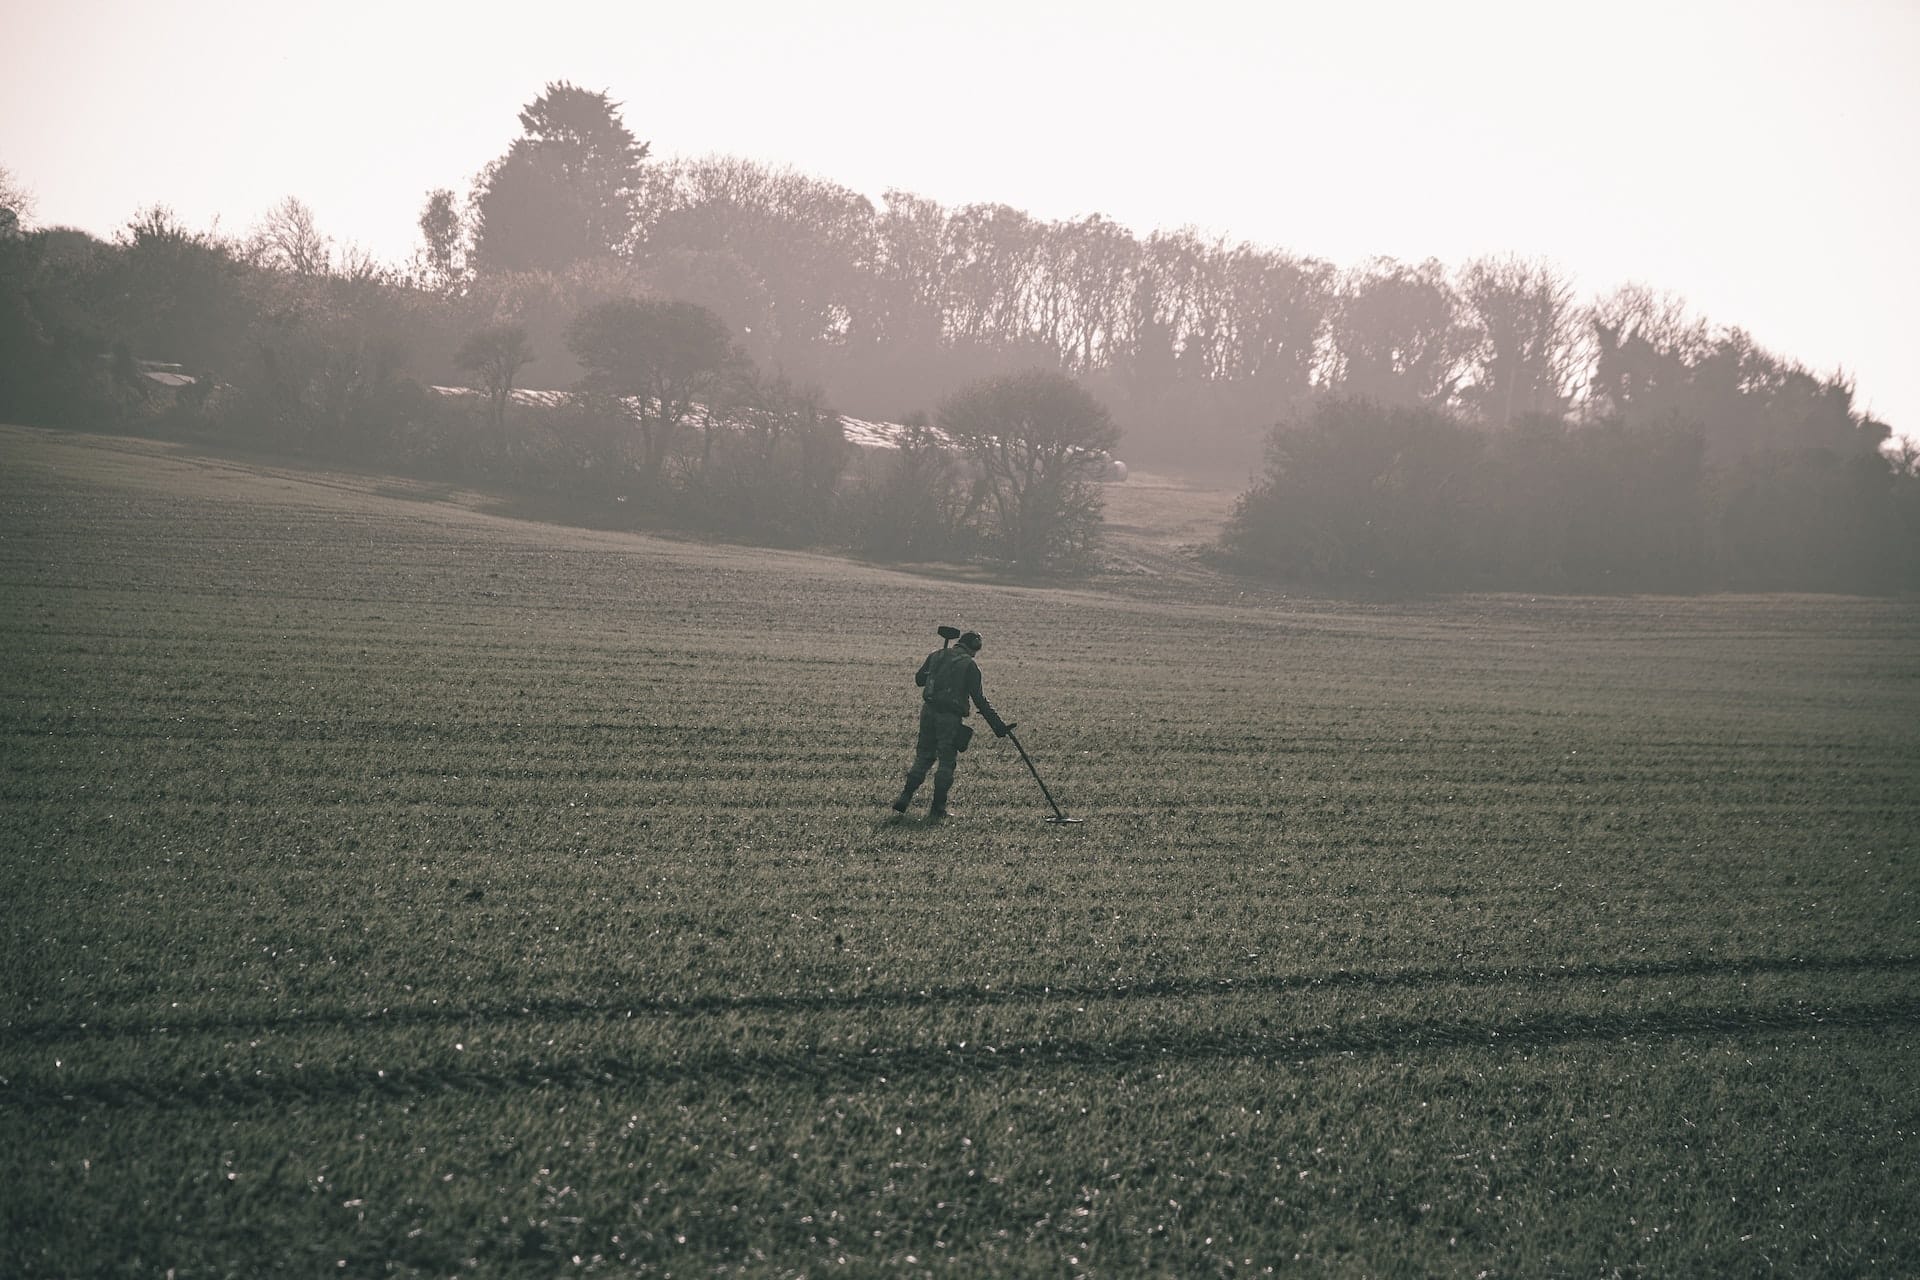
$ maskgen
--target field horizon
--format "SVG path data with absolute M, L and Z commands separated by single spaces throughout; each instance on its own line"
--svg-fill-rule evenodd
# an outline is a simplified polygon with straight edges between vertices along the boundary
M 0 1271 L 10 1275 L 1025 1274 L 1912 1274 L 1920 1265 L 1915 1048 L 1920 1022 L 1920 602 L 1908 597 L 1471 595 L 1393 600 L 1310 596 L 1213 572 L 1194 555 L 1232 508 L 1225 488 L 1153 475 L 1109 488 L 1107 572 L 1063 585 L 539 523 L 447 486 L 140 440 L 0 426 L 0 720 L 9 912 L 0 1043 Z M 957 822 L 896 821 L 885 807 L 911 752 L 917 666 L 945 621 L 983 631 L 985 688 L 1079 827 L 1059 828 L 1012 747 L 982 732 L 960 764 Z

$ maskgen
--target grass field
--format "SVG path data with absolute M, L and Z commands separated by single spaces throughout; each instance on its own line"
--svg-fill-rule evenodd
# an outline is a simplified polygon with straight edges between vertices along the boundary
M 1843 597 L 1308 600 L 1184 571 L 1170 541 L 1199 527 L 1178 486 L 1115 488 L 1121 572 L 1075 590 L 950 581 L 832 559 L 545 527 L 488 514 L 481 499 L 387 480 L 209 457 L 158 444 L 0 429 L 0 825 L 8 887 L 0 1032 L 0 1275 L 333 1274 L 1707 1275 L 1920 1273 L 1920 603 Z M 914 729 L 912 672 L 946 621 L 984 631 L 986 687 L 1080 827 L 1057 828 L 1011 747 L 983 733 L 963 760 L 952 825 L 885 822 Z

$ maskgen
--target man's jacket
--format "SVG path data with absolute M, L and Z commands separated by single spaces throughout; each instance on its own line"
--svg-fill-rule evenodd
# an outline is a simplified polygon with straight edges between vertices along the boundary
M 977 707 L 995 733 L 1003 736 L 1006 731 L 1003 721 L 984 697 L 981 673 L 970 652 L 962 645 L 932 651 L 916 673 L 916 684 L 923 688 L 923 700 L 936 710 L 965 718 L 971 707 Z

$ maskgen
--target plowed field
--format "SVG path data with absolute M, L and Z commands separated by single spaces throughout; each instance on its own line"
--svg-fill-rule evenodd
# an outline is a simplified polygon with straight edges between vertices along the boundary
M 7 891 L 0 1033 L 0 1272 L 7 1275 L 1032 1274 L 1908 1274 L 1920 1267 L 1920 602 L 1836 597 L 1307 599 L 1183 569 L 1153 521 L 1191 534 L 1174 495 L 1121 496 L 1121 571 L 1073 589 L 943 579 L 823 557 L 564 529 L 491 515 L 483 499 L 401 481 L 223 458 L 151 443 L 0 429 L 0 841 Z M 1079 827 L 1057 827 L 1013 748 L 983 731 L 962 761 L 952 824 L 889 820 L 917 709 L 911 675 L 945 621 L 983 631 L 986 687 Z

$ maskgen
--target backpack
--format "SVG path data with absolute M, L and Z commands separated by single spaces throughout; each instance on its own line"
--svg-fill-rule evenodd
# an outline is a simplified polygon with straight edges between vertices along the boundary
M 963 649 L 957 647 L 940 651 L 929 673 L 924 698 L 940 709 L 964 716 L 968 709 L 970 677 L 973 666 L 972 656 Z

